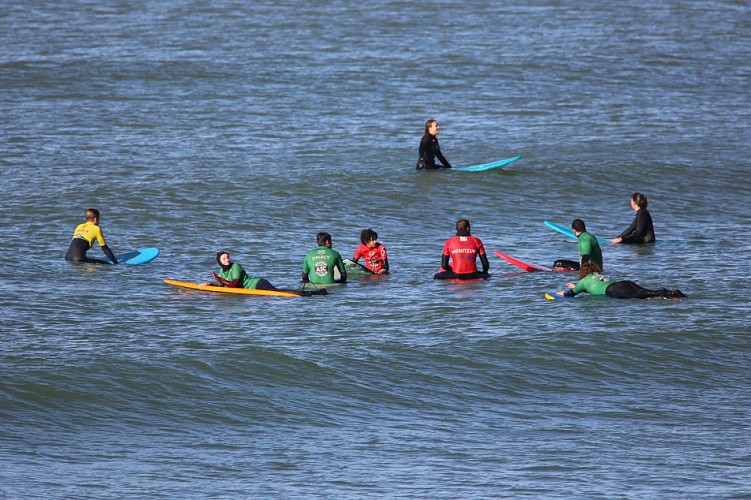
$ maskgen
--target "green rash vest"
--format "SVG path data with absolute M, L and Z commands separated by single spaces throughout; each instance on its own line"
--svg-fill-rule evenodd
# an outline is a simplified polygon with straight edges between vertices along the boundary
M 596 296 L 605 296 L 607 287 L 615 281 L 603 275 L 598 273 L 590 273 L 578 282 L 572 290 L 575 295 L 585 291 L 591 295 Z
M 302 265 L 302 273 L 308 275 L 311 283 L 320 284 L 328 284 L 335 283 L 334 274 L 335 267 L 339 269 L 341 275 L 346 281 L 347 273 L 341 256 L 337 251 L 325 246 L 319 246 L 307 254 Z
M 242 284 L 242 288 L 249 289 L 255 289 L 261 278 L 254 278 L 249 276 L 241 265 L 237 263 L 232 263 L 231 267 L 227 270 L 223 270 L 217 275 L 220 277 L 229 281 L 240 278 Z
M 585 231 L 578 236 L 578 250 L 580 258 L 580 265 L 581 263 L 581 256 L 585 255 L 589 255 L 589 261 L 597 264 L 603 270 L 603 262 L 601 249 L 596 237 Z

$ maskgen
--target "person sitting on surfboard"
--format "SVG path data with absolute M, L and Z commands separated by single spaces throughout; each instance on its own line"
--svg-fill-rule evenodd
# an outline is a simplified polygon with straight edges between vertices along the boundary
M 245 270 L 240 264 L 232 262 L 229 254 L 224 251 L 219 251 L 216 256 L 216 260 L 222 270 L 217 274 L 212 270 L 212 276 L 218 283 L 203 282 L 198 287 L 209 286 L 220 286 L 232 288 L 258 289 L 261 290 L 278 290 L 270 282 L 263 278 L 250 277 Z
M 646 195 L 637 192 L 632 194 L 630 201 L 631 207 L 636 213 L 635 219 L 630 226 L 617 237 L 610 241 L 614 244 L 633 244 L 654 243 L 656 240 L 651 215 L 647 209 L 648 203 Z
M 118 264 L 118 260 L 105 242 L 101 228 L 99 227 L 100 213 L 97 209 L 89 208 L 86 212 L 86 222 L 78 225 L 75 230 L 73 237 L 68 250 L 65 256 L 66 260 L 78 262 L 105 264 L 111 263 L 103 260 L 89 258 L 86 254 L 96 240 L 105 254 L 113 264 Z
M 389 270 L 389 266 L 386 249 L 384 245 L 377 242 L 378 234 L 370 228 L 361 231 L 360 237 L 361 243 L 356 249 L 352 260 L 357 263 L 360 257 L 363 257 L 367 268 L 375 274 L 387 274 Z
M 563 259 L 555 261 L 553 265 L 553 269 L 562 269 L 579 270 L 580 266 L 589 262 L 595 262 L 601 269 L 603 266 L 603 261 L 601 249 L 596 237 L 587 232 L 585 224 L 581 219 L 575 219 L 572 223 L 572 230 L 574 234 L 578 239 L 578 251 L 580 258 L 579 262 Z
M 428 119 L 425 124 L 425 132 L 420 142 L 418 159 L 416 169 L 420 170 L 427 169 L 452 168 L 451 164 L 446 159 L 441 152 L 437 136 L 440 127 L 435 119 Z M 435 160 L 436 156 L 442 163 L 436 164 Z
M 605 296 L 613 298 L 635 298 L 639 299 L 658 298 L 686 298 L 685 294 L 676 289 L 670 290 L 663 288 L 656 290 L 647 289 L 632 281 L 615 281 L 601 274 L 602 270 L 596 263 L 592 262 L 581 265 L 579 272 L 579 283 L 566 283 L 569 290 L 556 292 L 557 295 L 572 297 L 582 292 L 586 292 L 594 296 Z
M 302 268 L 302 279 L 303 283 L 323 284 L 342 283 L 346 283 L 347 278 L 347 274 L 342 257 L 339 253 L 331 248 L 332 244 L 331 234 L 324 232 L 317 233 L 317 241 L 318 247 L 312 250 L 305 256 Z M 339 272 L 341 277 L 338 281 L 334 277 L 334 271 L 335 267 Z
M 456 224 L 456 236 L 447 240 L 443 248 L 441 270 L 434 275 L 434 279 L 466 279 L 489 278 L 489 263 L 482 243 L 479 238 L 471 236 L 470 222 L 466 219 L 460 219 Z M 482 272 L 477 272 L 476 261 L 478 255 L 482 264 Z M 448 264 L 451 259 L 451 265 Z

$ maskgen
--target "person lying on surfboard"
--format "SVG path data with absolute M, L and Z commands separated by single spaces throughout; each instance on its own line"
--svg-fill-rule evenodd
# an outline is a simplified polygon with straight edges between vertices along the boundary
M 651 215 L 647 209 L 648 203 L 646 195 L 637 192 L 632 194 L 630 201 L 631 207 L 636 213 L 635 219 L 630 226 L 617 237 L 610 241 L 614 244 L 633 244 L 654 243 L 656 240 Z
M 579 283 L 566 283 L 569 290 L 556 292 L 557 295 L 572 297 L 582 292 L 586 292 L 594 296 L 605 296 L 613 298 L 635 298 L 639 299 L 658 298 L 683 298 L 687 297 L 680 290 L 674 289 L 670 290 L 663 288 L 656 290 L 647 289 L 632 281 L 615 281 L 602 274 L 602 270 L 594 261 L 582 265 L 579 271 Z
M 488 279 L 489 263 L 482 243 L 479 238 L 471 236 L 470 222 L 466 219 L 460 219 L 456 224 L 456 235 L 445 242 L 442 254 L 441 270 L 434 275 L 434 279 L 475 279 L 479 278 Z M 482 265 L 482 272 L 477 272 L 476 260 L 479 255 Z M 451 265 L 448 264 L 451 259 Z
M 89 208 L 86 212 L 86 222 L 78 225 L 75 230 L 71 243 L 65 257 L 68 261 L 103 264 L 109 264 L 111 263 L 103 260 L 89 258 L 86 254 L 96 240 L 102 249 L 106 256 L 110 259 L 112 264 L 119 264 L 113 253 L 106 243 L 101 228 L 99 227 L 100 215 L 99 209 Z
M 441 152 L 437 136 L 440 128 L 438 122 L 434 119 L 428 119 L 425 124 L 425 132 L 420 142 L 418 160 L 416 166 L 416 170 L 447 168 L 452 168 L 451 164 L 446 159 Z M 436 164 L 435 160 L 436 156 L 442 163 Z
M 385 246 L 377 241 L 379 235 L 370 228 L 361 231 L 360 237 L 361 243 L 356 249 L 352 260 L 357 263 L 360 257 L 363 257 L 367 268 L 375 274 L 387 274 L 389 270 L 389 265 Z
M 346 283 L 347 277 L 346 269 L 341 255 L 336 251 L 332 249 L 332 239 L 330 234 L 325 232 L 321 232 L 317 234 L 317 248 L 312 250 L 305 256 L 302 268 L 302 283 L 323 284 Z M 334 271 L 335 267 L 339 272 L 341 277 L 338 281 L 334 277 Z
M 587 232 L 585 224 L 582 220 L 577 218 L 572 223 L 572 231 L 578 239 L 578 251 L 580 258 L 579 262 L 562 259 L 555 261 L 553 265 L 553 269 L 563 269 L 578 270 L 580 266 L 589 262 L 595 262 L 601 269 L 603 266 L 603 261 L 601 249 L 596 237 Z
M 212 276 L 216 281 L 216 283 L 206 282 L 200 284 L 199 287 L 208 286 L 220 286 L 232 288 L 240 288 L 266 290 L 279 290 L 264 278 L 258 278 L 249 276 L 243 267 L 239 264 L 232 261 L 230 255 L 224 251 L 219 251 L 216 256 L 216 260 L 222 269 L 218 274 L 212 271 Z

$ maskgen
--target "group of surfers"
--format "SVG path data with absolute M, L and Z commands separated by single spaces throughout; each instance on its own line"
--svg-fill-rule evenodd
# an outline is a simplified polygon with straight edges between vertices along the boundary
M 616 298 L 677 298 L 686 296 L 679 290 L 663 288 L 654 290 L 645 288 L 632 281 L 615 281 L 603 274 L 603 258 L 598 239 L 587 231 L 583 220 L 575 219 L 572 223 L 572 230 L 578 241 L 578 261 L 561 259 L 553 263 L 553 270 L 579 270 L 579 283 L 567 283 L 568 290 L 555 293 L 561 296 L 574 296 L 582 292 Z M 441 268 L 433 279 L 488 279 L 490 266 L 482 241 L 471 234 L 470 220 L 461 219 L 456 222 L 456 234 L 445 242 L 442 253 Z M 304 291 L 305 284 L 310 283 L 321 294 L 325 294 L 325 288 L 318 289 L 319 285 L 347 282 L 347 269 L 340 253 L 332 248 L 332 236 L 326 232 L 319 232 L 317 236 L 317 247 L 307 253 L 303 261 L 301 277 Z M 108 264 L 119 263 L 106 243 L 100 225 L 100 211 L 91 208 L 86 211 L 86 221 L 76 227 L 65 259 L 70 261 Z M 214 282 L 202 282 L 199 287 L 212 286 L 266 290 L 280 290 L 264 278 L 250 276 L 240 263 L 233 262 L 228 251 L 219 251 L 216 256 L 219 272 L 211 272 Z M 636 192 L 630 198 L 631 208 L 637 212 L 632 224 L 617 237 L 610 240 L 613 244 L 650 244 L 656 241 L 652 219 L 647 207 L 648 201 L 646 195 Z M 378 241 L 378 234 L 369 228 L 361 231 L 360 240 L 352 259 L 356 263 L 363 259 L 365 267 L 373 274 L 386 274 L 390 271 L 386 247 Z M 111 262 L 88 257 L 87 252 L 96 240 Z M 482 267 L 480 271 L 477 267 L 478 258 Z

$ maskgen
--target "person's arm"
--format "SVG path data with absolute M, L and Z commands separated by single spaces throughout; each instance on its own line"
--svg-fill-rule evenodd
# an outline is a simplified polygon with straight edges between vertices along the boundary
M 385 273 L 389 271 L 389 263 L 387 258 L 384 258 L 383 261 L 383 267 L 379 273 Z
M 101 247 L 106 256 L 114 263 L 112 264 L 117 264 L 119 263 L 114 254 L 108 246 L 109 245 L 105 244 L 101 246 Z
M 239 277 L 231 280 L 226 279 L 221 277 L 212 271 L 212 276 L 219 284 L 221 286 L 232 288 L 241 288 L 241 280 Z
M 449 255 L 443 254 L 442 253 L 442 257 L 441 268 L 447 271 L 452 271 L 452 269 L 450 265 L 449 264 Z
M 482 265 L 482 272 L 483 274 L 487 274 L 489 270 L 489 264 L 486 253 L 483 253 L 479 255 Z
M 582 291 L 586 291 L 586 284 L 585 279 L 581 279 L 573 288 L 571 288 L 563 293 L 566 296 L 572 297 L 582 292 Z M 567 286 L 569 285 L 568 283 Z
M 437 141 L 433 143 L 433 148 L 434 156 L 438 158 L 445 167 L 449 168 L 453 168 L 446 158 L 443 155 L 440 149 L 440 147 Z
M 636 229 L 637 225 L 638 213 L 637 215 L 627 229 L 622 232 L 616 239 L 620 239 L 621 243 L 624 239 L 630 238 L 628 237 L 632 236 Z
M 340 282 L 342 283 L 346 283 L 347 279 L 347 273 L 346 268 L 341 257 L 341 256 L 337 259 L 336 263 L 336 267 L 337 266 L 340 272 L 341 277 L 340 278 Z

